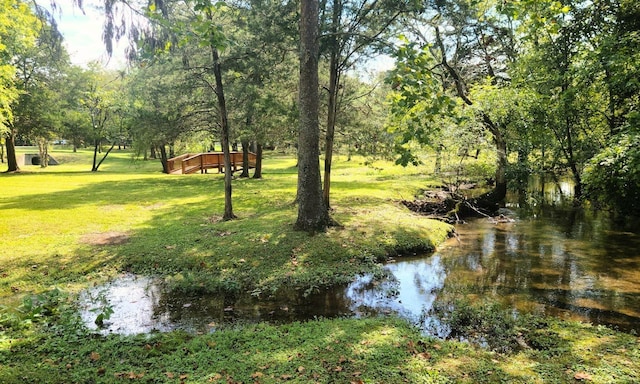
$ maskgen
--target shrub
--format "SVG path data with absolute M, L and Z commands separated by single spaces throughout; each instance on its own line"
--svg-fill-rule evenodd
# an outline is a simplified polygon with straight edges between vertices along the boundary
M 628 216 L 640 216 L 640 134 L 632 134 L 626 133 L 618 136 L 613 144 L 604 149 L 591 160 L 585 169 L 583 180 L 585 188 L 585 196 L 594 203 L 610 207 L 618 213 L 623 213 Z

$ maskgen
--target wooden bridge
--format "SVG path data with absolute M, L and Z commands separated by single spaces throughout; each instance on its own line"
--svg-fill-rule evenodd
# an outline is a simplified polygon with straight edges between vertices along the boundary
M 209 153 L 186 154 L 171 158 L 167 160 L 168 170 L 170 174 L 189 174 L 198 172 L 206 174 L 208 169 L 217 169 L 219 173 L 224 173 L 224 156 L 222 152 L 207 152 Z M 243 168 L 243 152 L 230 152 L 232 172 Z M 249 168 L 255 168 L 256 164 L 256 154 L 249 151 Z

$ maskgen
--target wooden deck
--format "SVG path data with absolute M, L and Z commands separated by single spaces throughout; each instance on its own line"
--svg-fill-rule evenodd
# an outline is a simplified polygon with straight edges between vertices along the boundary
M 208 169 L 217 169 L 219 173 L 224 173 L 224 156 L 222 152 L 207 152 L 209 153 L 186 154 L 168 159 L 168 169 L 170 174 L 189 174 L 198 172 L 206 174 Z M 233 172 L 243 168 L 243 152 L 230 152 L 231 164 Z M 249 168 L 255 168 L 256 162 L 256 154 L 249 151 Z

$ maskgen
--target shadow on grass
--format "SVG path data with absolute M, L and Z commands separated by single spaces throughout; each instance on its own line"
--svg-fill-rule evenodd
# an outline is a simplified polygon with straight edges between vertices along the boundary
M 507 355 L 491 353 L 464 343 L 449 342 L 425 337 L 405 322 L 394 318 L 320 320 L 276 326 L 260 324 L 219 331 L 204 335 L 191 335 L 179 332 L 128 337 L 78 337 L 69 332 L 62 336 L 42 336 L 37 339 L 23 339 L 13 344 L 6 356 L 0 369 L 0 380 L 6 384 L 37 382 L 59 383 L 66 382 L 112 382 L 116 381 L 169 382 L 181 381 L 223 383 L 229 382 L 300 383 L 314 382 L 327 383 L 372 382 L 387 383 L 494 383 L 499 382 L 520 383 L 543 382 L 571 383 L 586 375 L 594 382 L 636 382 L 638 377 L 638 362 L 633 360 L 635 338 L 620 334 L 607 334 L 587 328 L 578 329 L 559 323 L 553 326 L 564 333 L 562 355 L 551 355 L 532 350 Z M 590 341 L 584 345 L 580 344 L 586 338 Z
M 4 209 L 39 210 L 62 209 L 70 209 L 85 205 L 122 204 L 134 204 L 145 205 L 173 201 L 177 206 L 181 200 L 199 196 L 204 198 L 223 199 L 223 178 L 216 175 L 172 176 L 150 177 L 110 181 L 92 182 L 86 173 L 57 173 L 48 175 L 48 182 L 70 185 L 77 183 L 77 187 L 67 190 L 38 193 L 31 193 L 37 190 L 38 186 L 34 183 L 31 190 L 26 191 L 21 195 L 0 200 L 0 208 Z M 245 179 L 234 181 L 234 199 L 242 202 L 244 193 L 252 195 L 259 194 L 261 188 L 266 187 L 284 191 L 290 189 L 290 182 L 286 179 L 280 178 L 263 183 L 259 180 Z M 13 176 L 24 178 L 32 177 L 37 178 L 43 177 L 37 174 Z M 101 174 L 96 177 L 104 178 L 106 174 Z
M 77 215 L 74 225 L 81 226 L 86 219 L 86 230 L 77 227 L 64 245 L 73 249 L 60 257 L 53 252 L 41 262 L 50 266 L 47 278 L 40 277 L 40 286 L 70 281 L 79 282 L 83 276 L 112 276 L 115 271 L 130 271 L 135 273 L 162 276 L 176 289 L 195 292 L 251 293 L 270 296 L 282 287 L 311 291 L 325 287 L 349 282 L 358 274 L 380 271 L 379 262 L 399 250 L 432 249 L 434 238 L 422 227 L 415 227 L 415 217 L 385 200 L 384 195 L 369 198 L 367 194 L 376 184 L 358 181 L 338 185 L 342 191 L 335 198 L 339 220 L 346 218 L 344 228 L 335 228 L 313 236 L 293 230 L 297 210 L 292 203 L 295 196 L 296 178 L 290 159 L 284 159 L 271 173 L 267 172 L 264 179 L 238 179 L 233 181 L 234 211 L 240 219 L 227 222 L 220 221 L 224 206 L 222 175 L 120 175 L 72 173 L 52 173 L 41 179 L 60 187 L 6 198 L 0 202 L 0 209 L 34 213 L 32 220 L 59 220 L 59 227 L 65 227 L 65 215 Z M 107 231 L 116 226 L 128 240 L 122 244 L 93 246 L 84 243 L 79 236 L 98 231 Z M 29 268 L 35 257 L 23 257 L 19 271 L 10 278 L 17 279 L 30 275 Z M 118 215 L 139 215 L 133 220 L 122 216 L 122 226 L 118 222 Z M 93 222 L 92 217 L 109 216 L 109 220 Z M 1 283 L 8 289 L 13 282 L 6 280 Z

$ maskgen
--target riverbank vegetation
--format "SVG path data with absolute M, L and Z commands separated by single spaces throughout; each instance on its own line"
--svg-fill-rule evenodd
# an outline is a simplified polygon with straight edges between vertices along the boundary
M 531 338 L 532 347 L 509 353 L 499 353 L 463 342 L 445 341 L 424 336 L 405 321 L 393 318 L 320 320 L 276 326 L 265 324 L 249 325 L 202 335 L 193 335 L 180 332 L 124 337 L 117 336 L 99 337 L 80 334 L 62 326 L 51 326 L 46 331 L 10 341 L 2 340 L 0 344 L 0 379 L 6 384 L 91 382 L 98 383 L 130 382 L 139 383 L 383 383 L 577 383 L 634 383 L 639 379 L 639 357 L 637 337 L 615 332 L 606 328 L 553 320 L 533 324 L 519 330 L 519 338 Z
M 336 158 L 334 215 L 343 226 L 312 235 L 294 231 L 295 159 L 290 155 L 267 153 L 263 179 L 235 180 L 238 221 L 224 222 L 218 216 L 223 203 L 223 180 L 219 174 L 172 176 L 161 174 L 158 163 L 133 159 L 131 152 L 116 151 L 98 174 L 86 171 L 92 152 L 62 150 L 51 153 L 62 164 L 44 169 L 36 166 L 25 167 L 21 175 L 3 175 L 0 289 L 3 305 L 0 311 L 0 381 L 8 383 L 119 382 L 289 382 L 438 383 L 461 382 L 635 382 L 638 378 L 640 355 L 637 337 L 590 325 L 525 316 L 518 318 L 490 303 L 465 303 L 461 311 L 448 314 L 460 337 L 480 344 L 427 337 L 404 319 L 385 317 L 366 319 L 325 319 L 282 325 L 254 324 L 222 326 L 209 335 L 188 334 L 181 331 L 133 336 L 100 336 L 79 321 L 74 294 L 126 271 L 160 276 L 172 283 L 174 289 L 220 294 L 252 291 L 265 300 L 283 286 L 312 291 L 352 279 L 357 273 L 381 271 L 379 262 L 394 254 L 429 249 L 447 237 L 449 226 L 411 214 L 400 201 L 431 182 L 420 169 L 406 169 L 381 160 L 365 165 L 362 158 Z

